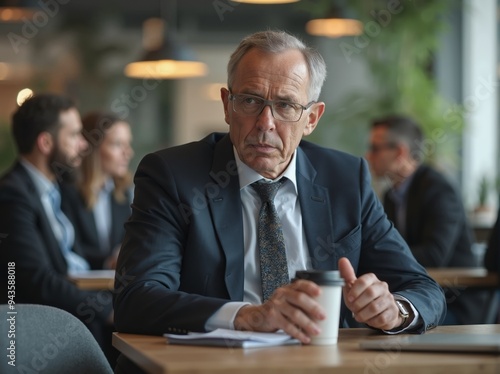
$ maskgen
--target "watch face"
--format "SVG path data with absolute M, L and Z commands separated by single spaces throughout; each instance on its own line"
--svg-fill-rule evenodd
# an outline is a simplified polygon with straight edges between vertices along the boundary
M 409 316 L 409 313 L 406 308 L 400 301 L 396 300 L 396 303 L 398 307 L 400 313 L 402 317 L 406 317 L 405 318 Z

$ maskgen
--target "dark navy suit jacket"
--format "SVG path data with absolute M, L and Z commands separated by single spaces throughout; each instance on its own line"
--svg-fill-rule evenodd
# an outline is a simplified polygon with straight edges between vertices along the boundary
M 115 325 L 118 331 L 149 334 L 161 334 L 166 332 L 203 331 L 207 319 L 227 301 L 242 301 L 244 293 L 244 255 L 242 213 L 238 175 L 231 142 L 227 134 L 212 134 L 200 141 L 149 154 L 141 161 L 135 176 L 135 192 L 131 218 L 126 224 L 126 234 L 116 269 L 123 279 L 116 281 L 115 304 Z M 420 332 L 438 325 L 445 315 L 446 305 L 442 290 L 416 261 L 404 241 L 387 218 L 381 205 L 370 185 L 369 172 L 363 159 L 321 147 L 302 141 L 297 152 L 297 181 L 305 234 L 312 263 L 315 269 L 337 269 L 338 258 L 345 256 L 350 260 L 358 275 L 371 272 L 390 285 L 391 292 L 397 292 L 410 300 L 419 312 L 423 321 Z M 344 306 L 341 314 L 342 326 L 355 326 L 351 314 Z
M 421 165 L 415 172 L 408 190 L 404 236 L 416 259 L 423 265 L 427 267 L 471 267 L 478 264 L 471 249 L 474 239 L 474 235 L 468 223 L 464 207 L 459 193 L 449 181 L 441 174 L 427 165 Z M 387 192 L 384 199 L 384 206 L 389 218 L 395 223 L 395 205 Z

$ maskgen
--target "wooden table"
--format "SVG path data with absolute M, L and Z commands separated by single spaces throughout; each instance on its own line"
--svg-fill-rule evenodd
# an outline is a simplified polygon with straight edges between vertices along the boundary
M 499 300 L 498 291 L 500 287 L 499 273 L 488 272 L 485 268 L 428 268 L 427 270 L 430 276 L 445 290 L 454 289 L 453 294 L 457 296 L 463 291 L 474 289 L 483 292 L 488 292 L 489 296 L 486 304 L 477 312 L 482 314 L 480 321 L 487 323 L 496 323 L 498 316 Z
M 113 337 L 113 345 L 130 359 L 149 373 L 187 374 L 192 373 L 262 374 L 339 373 L 353 374 L 360 373 L 402 373 L 406 374 L 425 373 L 500 373 L 500 355 L 492 354 L 417 352 L 379 351 L 367 351 L 359 349 L 359 342 L 368 339 L 397 339 L 397 336 L 382 335 L 373 329 L 360 329 L 340 329 L 339 344 L 332 346 L 303 346 L 299 345 L 249 349 L 168 345 L 164 337 L 115 333 Z M 427 332 L 428 334 L 437 333 L 500 333 L 500 325 L 470 325 L 468 326 L 441 326 Z
M 494 273 L 489 273 L 485 268 L 428 268 L 427 270 L 430 276 L 439 284 L 443 287 L 451 287 L 462 288 L 466 287 L 489 288 L 500 288 L 500 280 L 498 274 Z M 70 280 L 76 284 L 79 288 L 87 290 L 94 290 L 113 289 L 115 273 L 114 270 L 91 270 L 93 271 L 82 272 L 75 274 L 69 276 Z
M 443 287 L 450 288 L 465 288 L 469 287 L 484 288 L 500 288 L 500 282 L 498 274 L 489 272 L 484 268 L 427 268 L 428 274 L 439 284 Z
M 91 270 L 89 271 L 85 271 L 74 273 L 70 273 L 68 276 L 69 280 L 76 284 L 79 289 L 86 290 L 113 290 L 114 286 L 115 270 Z
M 487 243 L 492 234 L 494 223 L 493 221 L 491 224 L 492 225 L 474 226 L 473 229 L 476 241 L 479 242 L 483 242 Z

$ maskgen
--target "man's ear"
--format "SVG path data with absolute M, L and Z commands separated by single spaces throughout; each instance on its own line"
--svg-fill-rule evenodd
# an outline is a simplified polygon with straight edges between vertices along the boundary
M 44 132 L 40 133 L 37 138 L 36 145 L 39 150 L 42 154 L 47 155 L 51 153 L 53 148 L 55 144 L 55 140 L 53 136 L 48 132 Z
M 314 104 L 313 104 L 312 108 L 309 110 L 308 117 L 308 121 L 305 127 L 303 132 L 303 136 L 305 136 L 309 135 L 313 132 L 317 125 L 319 121 L 319 120 L 323 114 L 325 109 L 325 103 L 323 102 L 319 102 Z
M 229 120 L 229 90 L 224 87 L 222 87 L 220 91 L 221 97 L 222 103 L 223 101 L 224 115 L 225 121 L 228 125 L 230 123 Z

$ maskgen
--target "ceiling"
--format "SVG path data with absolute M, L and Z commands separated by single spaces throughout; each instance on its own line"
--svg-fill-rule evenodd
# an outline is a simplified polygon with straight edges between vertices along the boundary
M 53 17 L 60 21 L 63 17 L 66 22 L 75 23 L 92 22 L 98 19 L 107 18 L 116 20 L 123 23 L 128 28 L 140 28 L 144 20 L 151 17 L 162 17 L 175 26 L 178 32 L 194 42 L 203 42 L 208 38 L 212 39 L 216 34 L 219 38 L 240 40 L 241 35 L 264 29 L 275 28 L 284 29 L 290 32 L 299 34 L 304 32 L 304 25 L 310 18 L 309 14 L 302 9 L 298 3 L 275 5 L 264 5 L 242 4 L 224 0 L 143 0 L 139 2 L 135 0 L 54 0 L 48 3 L 57 4 L 58 8 Z M 0 6 L 14 3 L 31 4 L 34 9 L 40 11 L 41 0 L 2 0 Z M 6 29 L 3 24 L 2 30 Z

